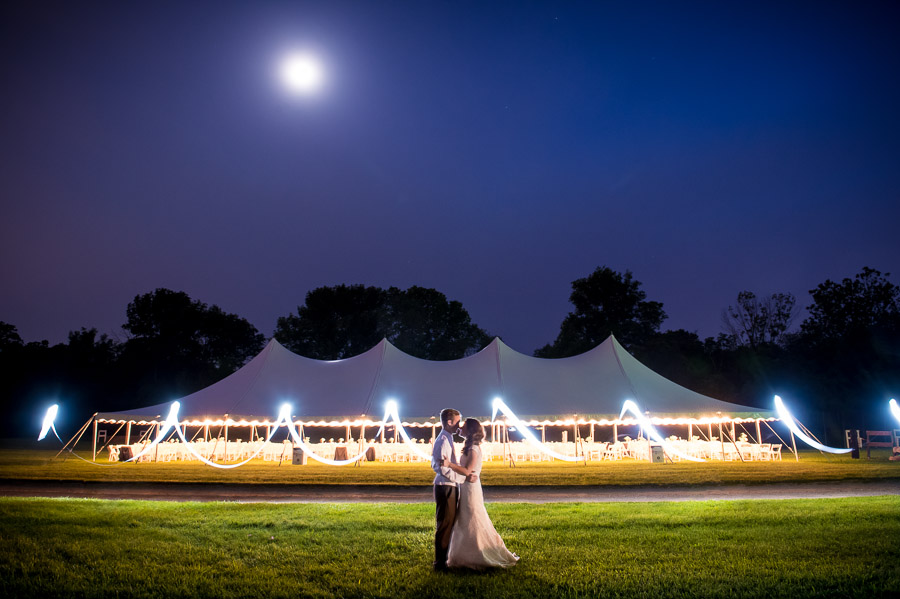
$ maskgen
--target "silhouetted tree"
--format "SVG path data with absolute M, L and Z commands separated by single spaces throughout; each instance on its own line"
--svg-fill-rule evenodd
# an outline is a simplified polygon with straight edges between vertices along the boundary
M 122 350 L 120 364 L 123 388 L 128 388 L 143 403 L 155 403 L 190 393 L 230 374 L 259 352 L 265 340 L 253 325 L 237 315 L 225 313 L 217 305 L 210 306 L 190 298 L 186 293 L 161 288 L 137 297 L 127 306 L 127 322 L 122 326 L 130 335 Z
M 439 360 L 457 359 L 481 348 L 491 340 L 472 320 L 459 301 L 448 301 L 445 295 L 435 290 L 414 286 L 405 291 L 391 286 L 388 290 L 360 285 L 340 285 L 332 287 L 320 287 L 307 293 L 304 305 L 298 306 L 297 313 L 279 318 L 274 335 L 282 344 L 298 354 L 317 359 L 342 359 L 363 353 L 385 338 L 405 352 L 424 359 Z
M 789 348 L 805 375 L 810 396 L 826 414 L 833 430 L 864 427 L 866 422 L 878 422 L 881 429 L 889 417 L 886 410 L 887 400 L 900 386 L 900 289 L 886 278 L 890 275 L 865 266 L 860 273 L 839 283 L 827 280 L 810 291 L 814 302 L 808 308 L 809 315 L 801 325 L 799 335 L 793 336 Z
M 384 290 L 373 286 L 343 285 L 316 288 L 307 293 L 303 305 L 297 307 L 297 313 L 278 318 L 274 335 L 276 339 L 291 351 L 310 358 L 331 360 L 342 359 L 363 353 L 377 344 L 384 336 L 384 324 L 386 317 L 384 306 Z
M 724 310 L 722 315 L 723 325 L 729 341 L 734 347 L 745 346 L 756 349 L 766 344 L 781 344 L 797 313 L 795 297 L 789 293 L 776 293 L 761 299 L 748 290 L 738 293 L 737 304 Z
M 808 307 L 809 316 L 801 325 L 801 332 L 807 341 L 817 343 L 826 343 L 848 339 L 880 330 L 896 330 L 900 324 L 900 289 L 886 278 L 891 275 L 865 266 L 853 279 L 845 278 L 839 283 L 827 280 L 810 291 L 814 303 Z
M 598 268 L 586 278 L 578 279 L 572 283 L 572 293 L 569 298 L 575 309 L 567 315 L 562 323 L 560 332 L 555 341 L 535 351 L 535 356 L 547 358 L 567 357 L 588 351 L 613 334 L 623 346 L 633 351 L 649 341 L 658 330 L 666 315 L 660 302 L 646 301 L 646 293 L 640 289 L 641 283 L 634 279 L 630 270 L 622 274 L 604 266 Z
M 491 338 L 486 332 L 472 322 L 470 316 L 459 301 L 448 301 L 445 295 L 433 289 L 414 286 L 404 291 L 394 287 L 388 289 L 385 297 L 386 321 L 385 337 L 398 348 L 417 357 L 433 360 L 448 360 L 462 358 L 482 348 L 490 342 Z
M 16 326 L 0 321 L 0 355 L 5 351 L 9 351 L 19 349 L 24 345 L 23 341 L 19 335 Z

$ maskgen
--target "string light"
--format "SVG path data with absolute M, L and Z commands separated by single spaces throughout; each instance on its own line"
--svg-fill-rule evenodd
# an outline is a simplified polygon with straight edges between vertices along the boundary
M 796 436 L 809 445 L 824 452 L 839 454 L 843 454 L 851 452 L 853 448 L 837 448 L 826 446 L 816 441 L 801 431 L 795 420 L 784 404 L 779 395 L 774 395 L 774 401 L 775 407 L 780 418 Z
M 631 412 L 648 435 L 650 437 L 662 446 L 665 452 L 679 457 L 685 460 L 696 462 L 705 462 L 704 459 L 691 456 L 678 450 L 674 447 L 665 441 L 649 420 L 640 410 L 636 403 L 629 399 L 624 402 L 619 416 L 620 420 L 626 411 Z

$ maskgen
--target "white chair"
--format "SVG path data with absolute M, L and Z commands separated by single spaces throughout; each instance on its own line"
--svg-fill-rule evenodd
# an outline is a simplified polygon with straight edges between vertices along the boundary
M 770 454 L 770 459 L 773 461 L 777 460 L 778 461 L 782 461 L 782 454 L 781 456 L 782 448 L 782 444 L 772 444 Z

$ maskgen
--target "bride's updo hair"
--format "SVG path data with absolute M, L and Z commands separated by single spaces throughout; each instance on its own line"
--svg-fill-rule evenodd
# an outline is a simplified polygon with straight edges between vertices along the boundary
M 462 451 L 463 455 L 468 455 L 473 445 L 480 445 L 485 437 L 485 433 L 483 425 L 476 418 L 467 418 L 464 424 L 467 434 L 465 443 Z

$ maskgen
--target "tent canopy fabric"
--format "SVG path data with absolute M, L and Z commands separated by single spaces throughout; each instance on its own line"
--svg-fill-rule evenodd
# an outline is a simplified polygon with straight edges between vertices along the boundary
M 401 419 L 438 417 L 443 407 L 455 407 L 465 416 L 490 417 L 494 398 L 499 396 L 518 416 L 577 415 L 618 416 L 624 401 L 629 398 L 654 416 L 698 416 L 767 417 L 769 412 L 707 397 L 678 385 L 641 364 L 611 336 L 598 346 L 580 355 L 559 359 L 541 359 L 516 352 L 497 338 L 477 354 L 453 361 L 429 361 L 407 355 L 384 339 L 371 349 L 351 358 L 333 361 L 314 360 L 292 353 L 273 338 L 259 354 L 234 373 L 208 387 L 180 399 L 179 419 L 217 419 L 226 414 L 231 418 L 274 419 L 283 403 L 291 403 L 294 416 L 306 420 L 331 417 L 381 419 L 388 399 L 395 399 Z M 97 417 L 132 420 L 165 417 L 173 401 L 152 406 L 105 414 Z

